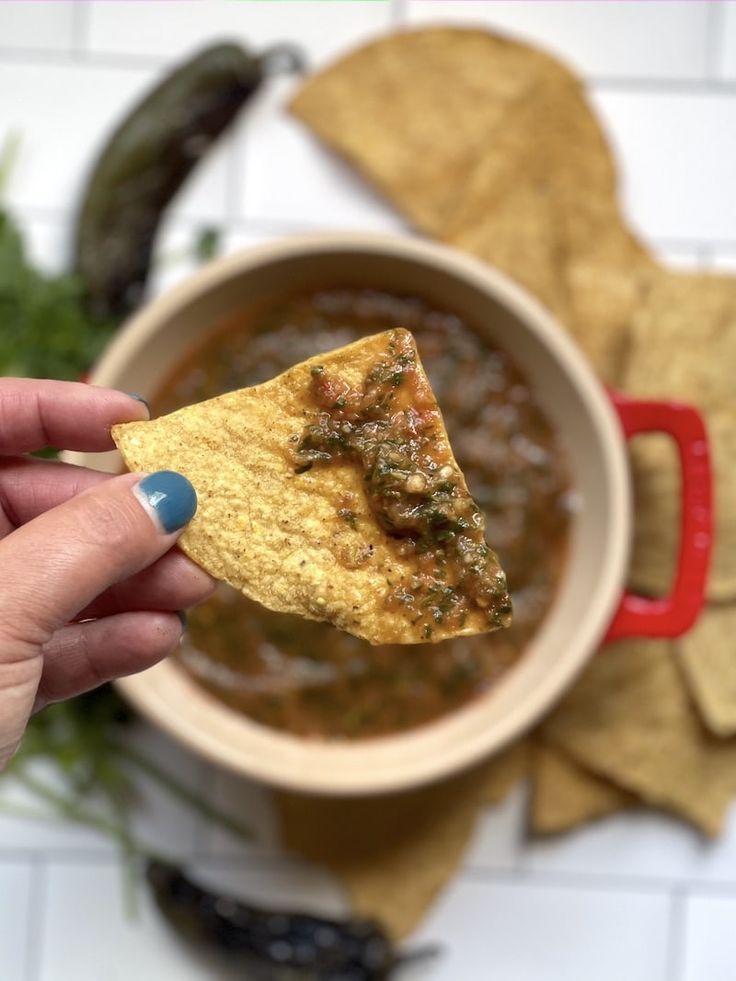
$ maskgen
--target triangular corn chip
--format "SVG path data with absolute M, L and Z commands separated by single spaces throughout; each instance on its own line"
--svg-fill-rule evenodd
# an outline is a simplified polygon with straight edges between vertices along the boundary
M 501 801 L 525 774 L 527 761 L 526 743 L 518 743 L 497 756 L 447 780 L 407 792 L 359 798 L 316 797 L 280 792 L 275 798 L 281 841 L 288 849 L 312 861 L 323 863 L 338 877 L 348 896 L 353 913 L 378 919 L 394 938 L 403 938 L 416 927 L 459 866 L 484 805 Z
M 538 834 L 555 834 L 567 831 L 586 823 L 630 807 L 636 799 L 633 795 L 578 765 L 568 755 L 540 742 L 534 748 L 532 767 L 533 792 L 531 801 L 530 820 L 531 830 Z
M 736 658 L 732 645 L 736 630 L 736 606 L 711 606 L 704 611 L 697 624 L 690 632 L 676 641 L 679 659 L 689 690 L 704 723 L 713 735 L 724 738 L 736 735 Z
M 180 539 L 181 548 L 207 571 L 273 610 L 325 621 L 376 644 L 435 642 L 448 637 L 486 632 L 509 623 L 510 605 L 505 578 L 496 557 L 483 540 L 484 522 L 452 454 L 445 427 L 410 333 L 393 329 L 299 364 L 269 382 L 222 396 L 147 422 L 114 426 L 113 436 L 129 469 L 140 471 L 172 469 L 191 479 L 199 498 L 198 512 Z
M 607 646 L 591 662 L 573 689 L 541 727 L 544 739 L 576 760 L 580 765 L 634 793 L 650 805 L 672 810 L 713 837 L 721 831 L 724 817 L 736 789 L 736 745 L 712 738 L 704 729 L 691 704 L 677 666 L 672 642 L 659 640 L 626 640 Z

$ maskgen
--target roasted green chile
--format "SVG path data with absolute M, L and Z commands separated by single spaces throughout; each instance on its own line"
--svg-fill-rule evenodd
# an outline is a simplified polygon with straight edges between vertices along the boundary
M 130 313 L 141 301 L 150 269 L 154 241 L 162 214 L 187 177 L 271 72 L 300 70 L 304 65 L 296 49 L 281 45 L 256 56 L 235 43 L 220 43 L 204 49 L 164 78 L 134 107 L 111 136 L 95 166 L 87 186 L 77 224 L 75 248 L 75 270 L 84 288 L 88 311 L 96 317 L 121 319 Z
M 210 892 L 195 884 L 176 867 L 157 861 L 150 861 L 147 867 L 147 876 L 160 910 L 174 927 L 192 942 L 220 951 L 234 964 L 243 969 L 243 976 L 261 981 L 382 981 L 391 977 L 395 968 L 410 959 L 433 955 L 436 950 L 428 948 L 405 956 L 398 955 L 385 934 L 374 921 L 358 919 L 336 921 L 299 913 L 268 911 Z

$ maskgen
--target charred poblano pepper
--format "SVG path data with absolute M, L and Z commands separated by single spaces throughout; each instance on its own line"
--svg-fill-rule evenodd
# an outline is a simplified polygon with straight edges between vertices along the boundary
M 244 971 L 243 976 L 261 981 L 382 981 L 389 978 L 394 968 L 408 960 L 435 954 L 435 949 L 427 949 L 403 956 L 398 955 L 385 934 L 374 921 L 357 919 L 336 921 L 299 913 L 270 912 L 208 891 L 192 882 L 176 867 L 157 861 L 150 861 L 147 867 L 147 876 L 159 907 L 170 923 L 191 941 L 219 950 Z
M 205 155 L 268 74 L 303 69 L 300 54 L 288 46 L 276 47 L 256 56 L 234 43 L 219 43 L 204 50 L 169 74 L 129 113 L 112 135 L 92 171 L 78 218 L 75 247 L 75 270 L 84 288 L 88 313 L 101 318 L 123 318 L 135 308 L 142 297 L 147 278 L 156 231 L 163 211 L 200 159 Z

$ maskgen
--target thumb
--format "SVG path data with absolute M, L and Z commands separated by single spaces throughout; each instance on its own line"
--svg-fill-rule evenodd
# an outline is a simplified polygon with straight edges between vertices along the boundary
M 57 629 L 74 617 L 108 587 L 140 571 L 166 553 L 197 509 L 196 491 L 185 477 L 168 470 L 143 477 L 139 474 L 127 474 L 96 485 L 29 522 L 0 541 L 0 567 L 3 586 L 0 596 L 0 767 L 15 747 L 31 710 L 41 672 L 41 649 Z

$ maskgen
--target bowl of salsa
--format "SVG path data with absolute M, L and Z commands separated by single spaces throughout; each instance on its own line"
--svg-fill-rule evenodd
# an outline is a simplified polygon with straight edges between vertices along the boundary
M 446 423 L 455 455 L 486 521 L 487 533 L 506 571 L 515 610 L 510 629 L 427 644 L 372 646 L 331 626 L 269 611 L 224 585 L 190 615 L 187 635 L 175 656 L 139 676 L 119 682 L 122 692 L 144 713 L 195 750 L 232 769 L 279 786 L 324 793 L 368 793 L 409 787 L 452 773 L 496 751 L 533 724 L 560 695 L 606 636 L 679 632 L 700 603 L 691 549 L 687 590 L 678 576 L 672 598 L 656 601 L 623 596 L 632 526 L 632 505 L 624 436 L 637 430 L 667 428 L 684 444 L 688 435 L 666 405 L 643 406 L 606 393 L 568 337 L 545 309 L 501 274 L 450 249 L 409 238 L 344 234 L 290 237 L 220 259 L 144 308 L 120 333 L 93 372 L 91 382 L 143 393 L 157 415 L 274 377 L 297 362 L 380 331 L 402 326 L 412 332 Z M 116 470 L 120 461 L 109 455 L 101 465 Z M 695 529 L 687 526 L 682 542 L 695 542 Z

